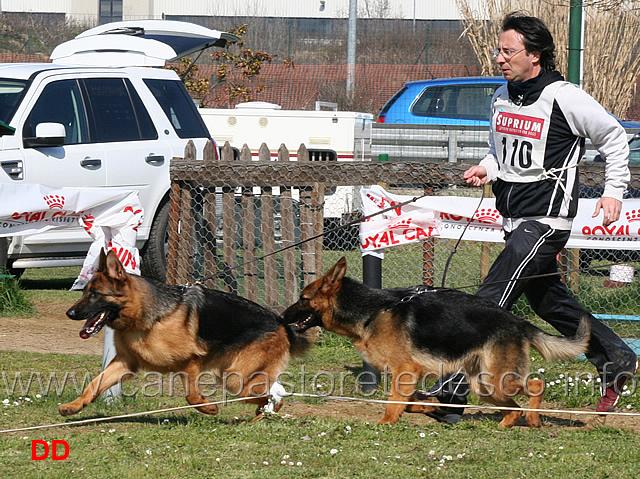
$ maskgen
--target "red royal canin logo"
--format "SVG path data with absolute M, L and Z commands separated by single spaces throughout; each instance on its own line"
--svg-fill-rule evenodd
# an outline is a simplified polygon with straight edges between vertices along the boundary
M 544 124 L 544 120 L 543 119 L 512 113 L 500 112 L 497 117 L 496 122 L 496 132 L 501 133 L 520 136 L 528 138 L 539 139 L 541 138 L 542 131 Z
M 500 219 L 501 215 L 500 215 L 499 211 L 491 208 L 483 208 L 476 211 L 474 215 L 474 219 L 481 223 L 497 223 Z
M 65 200 L 64 196 L 56 195 L 48 195 L 43 197 L 50 209 L 62 209 L 64 205 L 65 201 Z
M 640 210 L 633 210 L 625 213 L 626 218 L 628 223 L 629 222 L 640 221 Z

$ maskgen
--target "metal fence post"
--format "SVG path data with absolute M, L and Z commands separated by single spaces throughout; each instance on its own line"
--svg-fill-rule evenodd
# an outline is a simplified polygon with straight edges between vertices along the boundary
M 366 253 L 363 257 L 363 283 L 372 288 L 382 288 L 382 257 Z M 363 364 L 362 379 L 360 383 L 362 391 L 366 393 L 375 390 L 381 378 L 381 373 L 370 364 L 363 360 Z
M 376 255 L 366 254 L 363 257 L 363 283 L 368 286 L 374 288 L 382 288 L 382 258 Z
M 457 162 L 457 130 L 448 130 L 448 162 Z

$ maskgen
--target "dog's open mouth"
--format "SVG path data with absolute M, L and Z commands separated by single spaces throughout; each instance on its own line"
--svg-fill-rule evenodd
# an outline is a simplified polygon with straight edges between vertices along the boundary
M 295 324 L 292 329 L 297 332 L 302 332 L 306 330 L 315 325 L 313 319 L 314 321 L 314 315 L 310 313 L 307 317 L 300 321 Z
M 98 333 L 105 325 L 110 314 L 105 310 L 88 319 L 85 323 L 79 334 L 82 339 L 87 339 L 92 336 Z

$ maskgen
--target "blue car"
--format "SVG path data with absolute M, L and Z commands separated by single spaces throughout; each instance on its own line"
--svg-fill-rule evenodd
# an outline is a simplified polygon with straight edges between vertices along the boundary
M 408 82 L 385 103 L 378 116 L 377 122 L 389 124 L 423 124 L 463 126 L 489 126 L 490 105 L 492 97 L 496 89 L 507 82 L 502 76 L 491 77 L 481 76 L 423 80 Z M 623 120 L 616 118 L 624 128 L 640 128 L 640 122 Z
M 489 126 L 489 120 L 491 99 L 496 89 L 507 81 L 502 77 L 488 77 L 461 77 L 407 82 L 381 109 L 377 121 L 379 123 L 428 124 L 463 126 Z

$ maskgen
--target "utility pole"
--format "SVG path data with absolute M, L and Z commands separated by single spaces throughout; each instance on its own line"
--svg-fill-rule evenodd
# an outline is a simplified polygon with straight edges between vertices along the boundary
M 348 31 L 347 44 L 347 68 L 346 89 L 346 93 L 349 100 L 353 99 L 355 84 L 356 45 L 357 4 L 357 0 L 350 0 L 349 5 Z
M 571 0 L 570 5 L 569 28 L 569 44 L 568 67 L 568 73 L 567 80 L 580 86 L 582 82 L 582 54 L 583 50 L 582 19 L 583 4 L 582 0 Z

